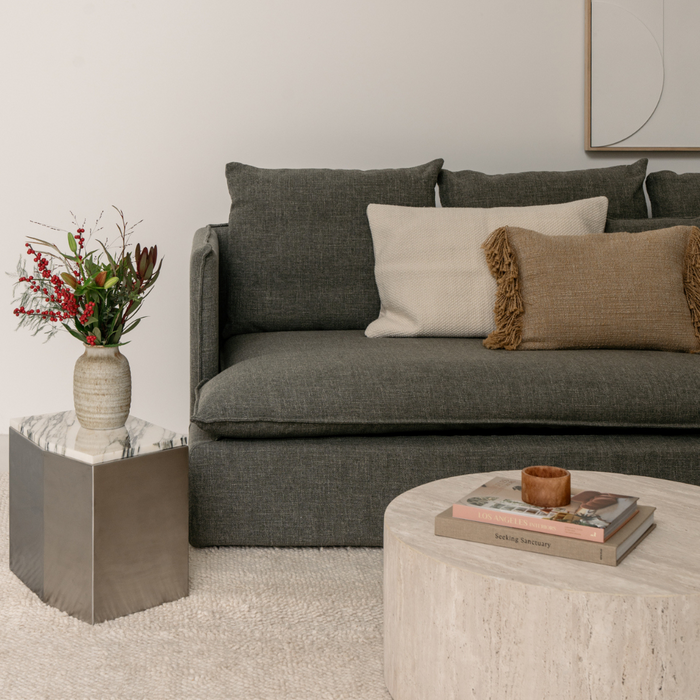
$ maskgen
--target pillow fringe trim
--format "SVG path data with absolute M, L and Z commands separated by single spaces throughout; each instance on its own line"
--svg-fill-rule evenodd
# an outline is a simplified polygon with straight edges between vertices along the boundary
M 696 338 L 700 341 L 700 228 L 693 227 L 690 233 L 684 261 L 684 289 L 689 308 Z
M 519 282 L 519 274 L 516 257 L 508 239 L 508 227 L 501 227 L 490 234 L 482 246 L 485 251 L 489 270 L 497 282 L 496 302 L 494 311 L 495 315 L 496 330 L 483 340 L 483 345 L 489 349 L 516 350 L 522 341 L 522 332 L 524 307 Z M 698 283 L 698 308 L 700 311 L 700 277 Z M 700 237 L 698 243 L 700 247 Z

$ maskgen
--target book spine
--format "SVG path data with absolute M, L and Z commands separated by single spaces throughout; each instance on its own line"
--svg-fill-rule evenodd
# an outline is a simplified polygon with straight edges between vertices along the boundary
M 493 525 L 482 526 L 481 524 L 465 519 L 455 519 L 435 518 L 435 534 L 440 536 L 520 550 L 540 553 L 587 562 L 613 566 L 617 565 L 617 547 L 568 538 L 535 533 L 519 532 L 510 527 Z
M 454 504 L 452 512 L 453 517 L 491 525 L 496 525 L 565 537 L 600 543 L 604 542 L 604 530 L 600 528 L 578 525 L 569 523 L 537 518 L 530 518 L 499 511 L 484 509 L 463 504 Z

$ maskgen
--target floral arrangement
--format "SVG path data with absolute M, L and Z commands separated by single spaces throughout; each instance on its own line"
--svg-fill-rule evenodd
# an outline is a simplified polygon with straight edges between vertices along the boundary
M 119 242 L 116 251 L 110 252 L 109 241 L 97 241 L 98 249 L 89 250 L 92 235 L 99 230 L 100 216 L 86 238 L 84 225 L 76 225 L 76 233 L 49 226 L 52 230 L 66 232 L 69 252 L 63 252 L 53 243 L 29 236 L 25 252 L 33 258 L 33 270 L 29 273 L 22 258 L 17 267 L 18 280 L 14 285 L 26 284 L 23 293 L 13 301 L 18 305 L 13 312 L 20 320 L 18 327 L 27 326 L 33 329 L 33 336 L 42 330 L 51 338 L 61 327 L 82 342 L 91 346 L 123 346 L 122 337 L 137 326 L 142 317 L 134 318 L 160 273 L 162 262 L 157 266 L 157 246 L 143 247 L 137 244 L 132 254 L 129 240 L 136 225 L 128 226 L 122 211 L 114 207 L 121 220 L 117 223 Z

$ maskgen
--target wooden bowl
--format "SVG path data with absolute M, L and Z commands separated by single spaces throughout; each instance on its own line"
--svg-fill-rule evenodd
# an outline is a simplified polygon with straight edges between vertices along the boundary
M 549 466 L 532 466 L 522 470 L 521 477 L 521 497 L 523 501 L 529 504 L 544 508 L 567 506 L 571 501 L 571 492 L 570 473 L 565 469 Z

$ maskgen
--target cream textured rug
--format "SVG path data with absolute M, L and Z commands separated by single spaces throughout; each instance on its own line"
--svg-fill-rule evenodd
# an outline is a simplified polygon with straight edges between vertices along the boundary
M 383 682 L 382 619 L 382 553 L 380 549 L 302 549 L 218 548 L 190 550 L 190 597 L 92 627 L 44 604 L 9 571 L 8 502 L 8 471 L 0 469 L 0 699 L 5 700 L 108 700 L 200 698 L 204 700 L 296 700 L 335 699 L 391 700 Z

